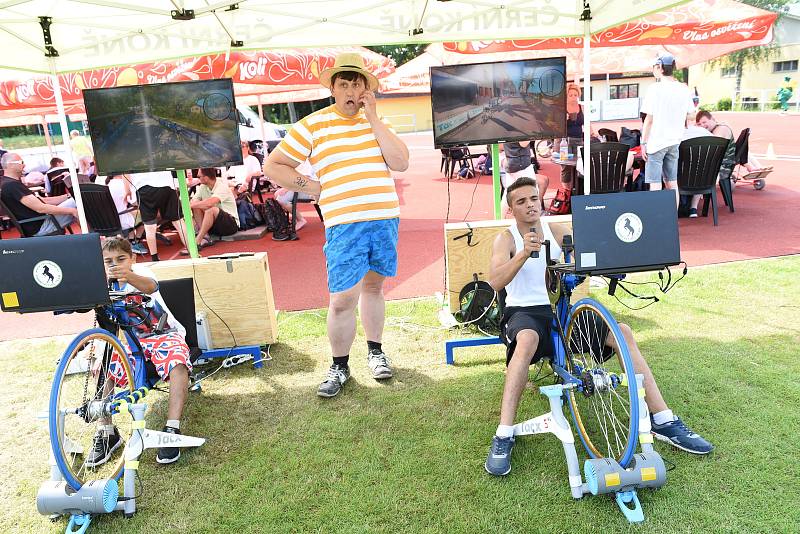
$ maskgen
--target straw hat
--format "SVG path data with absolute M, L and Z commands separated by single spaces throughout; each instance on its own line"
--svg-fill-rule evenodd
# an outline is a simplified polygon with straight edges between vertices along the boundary
M 331 78 L 337 73 L 347 71 L 362 74 L 367 80 L 369 90 L 376 90 L 379 84 L 378 79 L 365 68 L 363 59 L 359 53 L 340 53 L 336 58 L 333 67 L 323 70 L 319 76 L 320 83 L 325 87 L 330 89 L 331 83 Z

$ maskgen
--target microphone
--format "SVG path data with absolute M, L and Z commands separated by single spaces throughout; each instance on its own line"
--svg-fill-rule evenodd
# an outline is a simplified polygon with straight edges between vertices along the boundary
M 532 251 L 530 255 L 531 258 L 539 258 L 539 251 Z M 530 230 L 531 233 L 536 234 L 536 229 L 535 227 L 531 227 Z

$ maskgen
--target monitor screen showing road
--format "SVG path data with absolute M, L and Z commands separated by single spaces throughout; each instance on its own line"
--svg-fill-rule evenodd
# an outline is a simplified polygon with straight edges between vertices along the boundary
M 142 172 L 213 167 L 241 164 L 242 160 L 232 83 L 230 79 L 144 85 L 82 91 L 98 174 Z
M 566 63 L 564 57 L 527 60 L 431 67 L 431 95 L 435 146 L 439 148 L 455 146 L 562 137 L 566 135 Z

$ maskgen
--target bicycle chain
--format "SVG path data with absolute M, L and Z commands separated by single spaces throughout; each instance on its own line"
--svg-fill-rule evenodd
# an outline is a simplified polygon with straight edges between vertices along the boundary
M 89 377 L 91 373 L 91 369 L 92 361 L 94 357 L 94 351 L 95 347 L 93 342 L 91 345 L 89 356 L 89 368 L 85 374 L 84 388 L 82 400 L 85 404 L 87 402 L 88 386 Z M 96 314 L 95 312 L 92 329 L 97 328 L 98 323 Z

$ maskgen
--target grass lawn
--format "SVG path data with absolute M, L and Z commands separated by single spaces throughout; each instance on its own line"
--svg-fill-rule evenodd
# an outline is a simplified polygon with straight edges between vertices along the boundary
M 4 139 L 5 150 L 15 150 L 36 147 L 46 147 L 47 145 L 45 136 L 41 135 L 30 134 L 28 135 L 24 135 L 12 137 L 8 137 Z M 51 142 L 55 145 L 63 144 L 62 138 L 60 134 L 51 136 Z
M 280 314 L 280 343 L 271 348 L 273 360 L 258 372 L 244 366 L 220 373 L 204 383 L 204 392 L 190 396 L 183 424 L 184 432 L 209 438 L 205 446 L 188 451 L 175 466 L 157 466 L 153 451 L 146 452 L 140 469 L 143 491 L 136 517 L 127 521 L 118 513 L 94 520 L 89 532 L 598 532 L 603 531 L 666 532 L 797 532 L 800 528 L 798 441 L 800 437 L 800 358 L 800 310 L 797 293 L 800 257 L 785 257 L 695 269 L 659 303 L 641 311 L 629 311 L 607 296 L 601 296 L 621 321 L 630 323 L 671 409 L 718 447 L 710 457 L 694 457 L 657 442 L 657 450 L 675 466 L 664 489 L 639 491 L 646 518 L 645 527 L 630 527 L 609 496 L 570 498 L 562 447 L 551 434 L 519 438 L 515 449 L 512 474 L 501 480 L 486 475 L 482 466 L 498 419 L 504 365 L 500 346 L 457 350 L 455 366 L 445 366 L 442 341 L 455 333 L 438 330 L 433 298 L 389 303 L 384 346 L 395 362 L 396 378 L 384 386 L 371 379 L 366 368 L 364 339 L 360 332 L 353 353 L 353 377 L 338 398 L 321 400 L 314 393 L 329 363 L 323 311 Z M 0 523 L 16 532 L 62 532 L 67 522 L 51 523 L 35 511 L 36 488 L 48 477 L 46 424 L 35 416 L 46 404 L 54 364 L 68 338 L 0 343 L 0 422 Z M 165 417 L 166 394 L 153 391 L 147 426 L 161 428 Z M 546 400 L 537 393 L 525 394 L 520 410 L 525 419 L 548 411 Z

